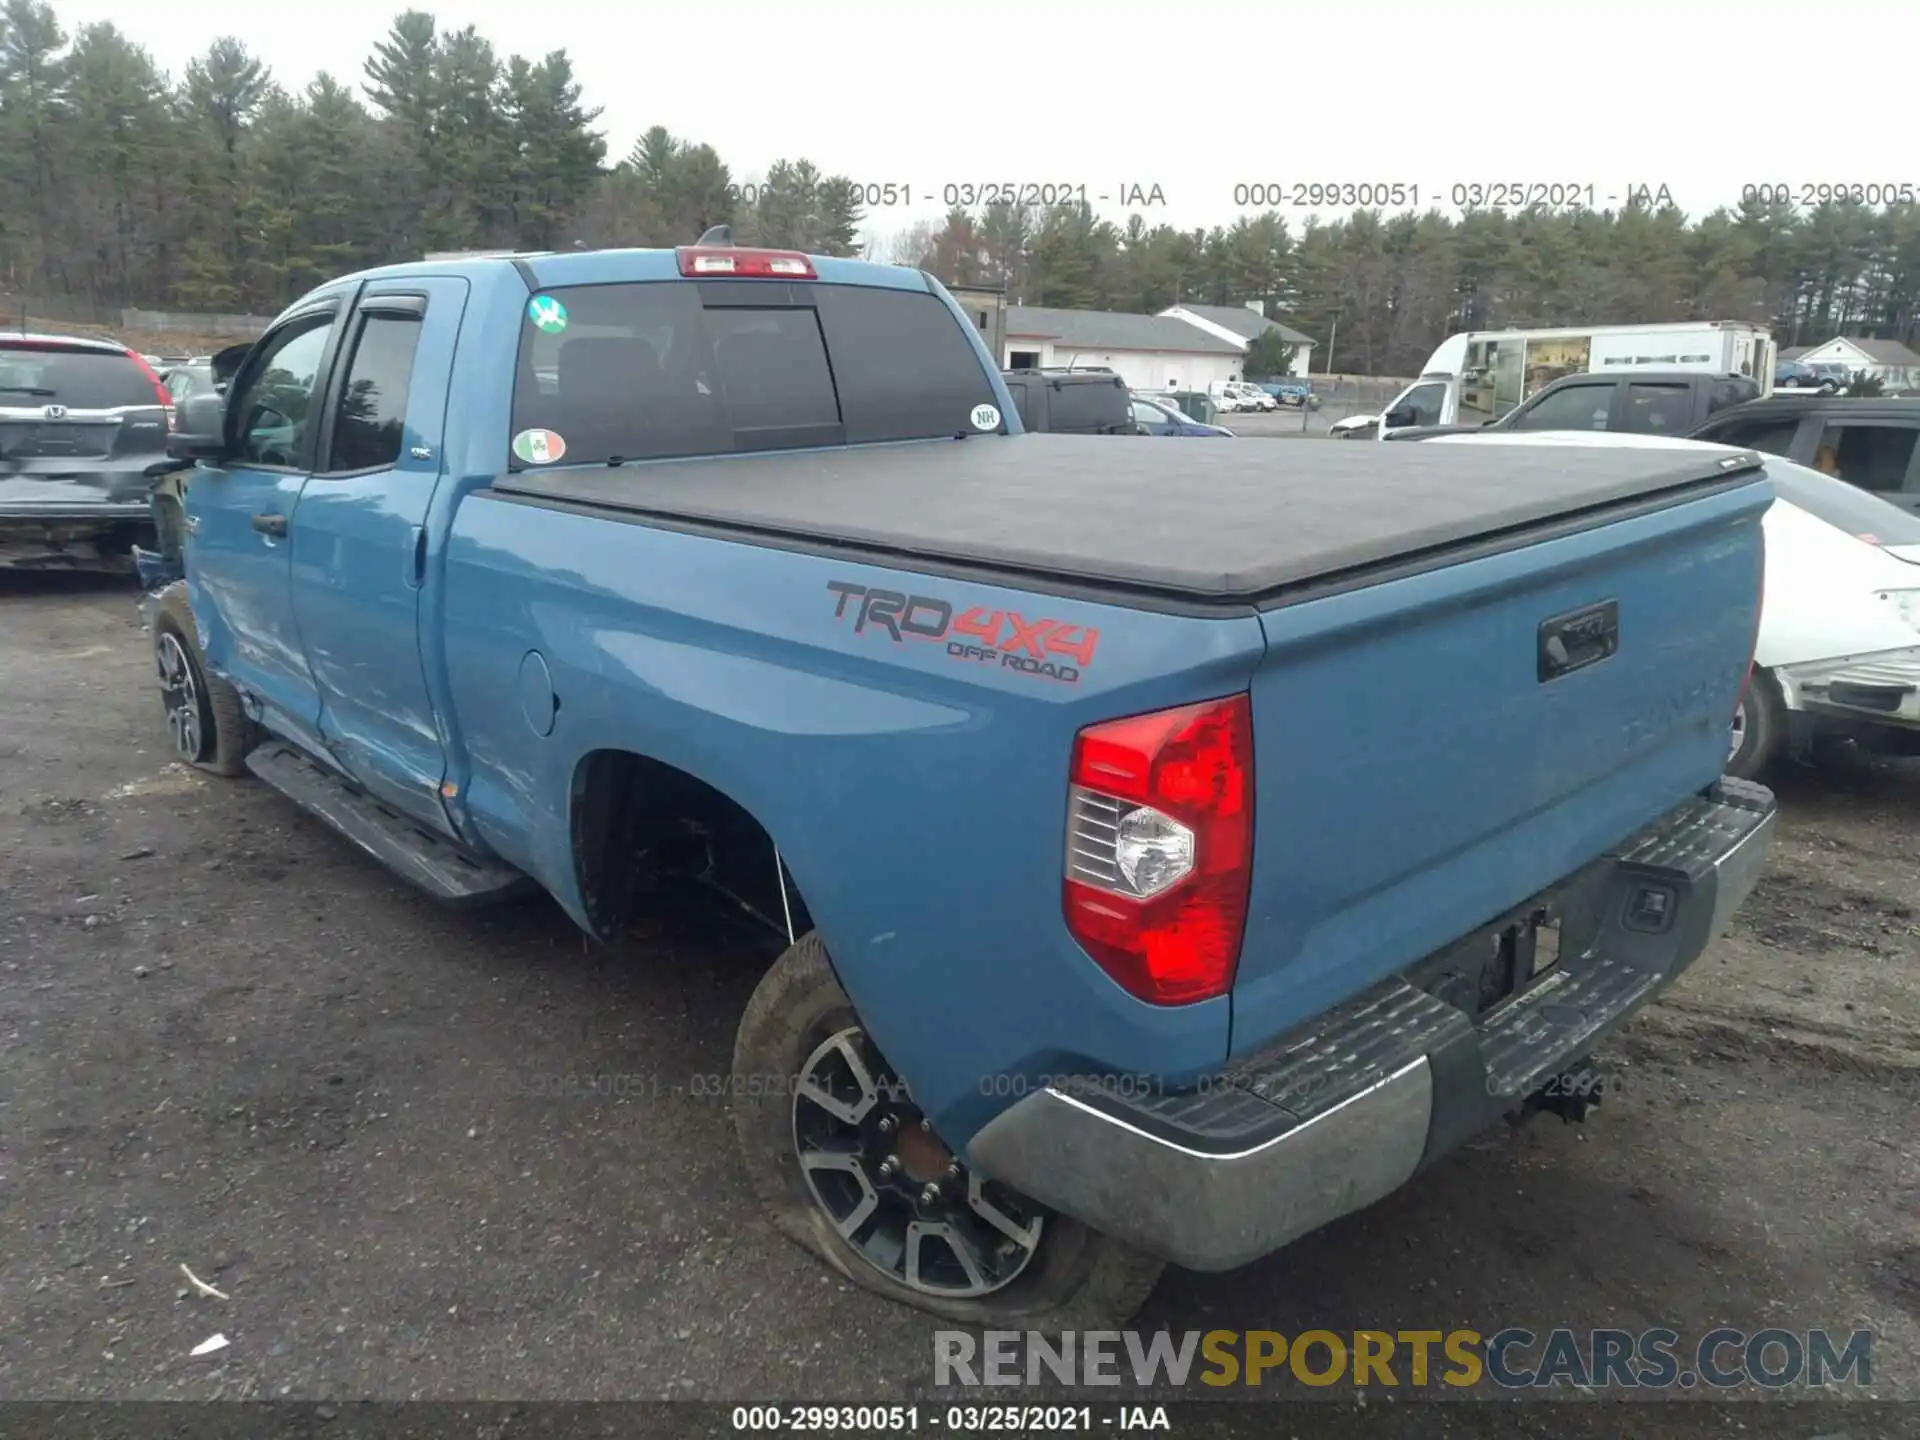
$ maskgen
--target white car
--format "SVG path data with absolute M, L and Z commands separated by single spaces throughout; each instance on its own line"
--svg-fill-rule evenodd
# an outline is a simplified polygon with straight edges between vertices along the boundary
M 1763 770 L 1792 738 L 1797 748 L 1820 726 L 1848 731 L 1893 731 L 1904 744 L 1920 741 L 1920 518 L 1852 485 L 1773 455 L 1764 460 L 1777 497 L 1763 522 L 1766 545 L 1764 595 L 1754 669 L 1732 724 L 1728 771 L 1747 778 Z M 1737 453 L 1737 448 L 1656 435 L 1580 431 L 1437 435 L 1416 443 L 1513 444 L 1687 448 Z

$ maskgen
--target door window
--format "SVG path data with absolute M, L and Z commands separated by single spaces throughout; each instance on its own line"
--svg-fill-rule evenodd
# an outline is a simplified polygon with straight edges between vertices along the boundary
M 1828 422 L 1823 428 L 1812 467 L 1870 491 L 1884 493 L 1898 492 L 1903 488 L 1913 457 L 1920 428 L 1865 422 L 1841 423 Z
M 244 378 L 228 411 L 233 416 L 236 458 L 242 463 L 293 468 L 300 463 L 306 444 L 320 368 L 332 330 L 333 316 L 327 314 L 296 321 L 269 339 Z
M 1688 386 L 1677 384 L 1630 383 L 1627 387 L 1626 404 L 1619 428 L 1625 432 L 1676 435 L 1686 434 L 1691 417 L 1691 393 Z
M 1545 396 L 1529 408 L 1515 414 L 1510 426 L 1514 430 L 1606 430 L 1614 388 L 1610 382 L 1569 386 Z
M 333 472 L 347 472 L 393 466 L 397 462 L 402 444 L 411 373 L 421 327 L 419 317 L 377 314 L 365 317 L 342 386 L 326 470 Z
M 1412 412 L 1412 418 L 1405 422 L 1411 426 L 1430 426 L 1439 424 L 1446 388 L 1444 381 L 1414 386 L 1396 403 L 1395 410 L 1403 408 Z

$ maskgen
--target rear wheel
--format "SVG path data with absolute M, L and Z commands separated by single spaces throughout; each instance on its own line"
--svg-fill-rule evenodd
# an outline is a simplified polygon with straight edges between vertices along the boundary
M 244 758 L 252 732 L 234 688 L 208 672 L 196 637 L 197 631 L 183 582 L 176 582 L 165 591 L 153 627 L 155 661 L 172 749 L 179 760 L 227 777 L 245 774 Z
M 1051 1330 L 1095 1328 L 1125 1321 L 1146 1301 L 1163 1263 L 1066 1217 L 1051 1213 L 973 1170 L 942 1142 L 872 1043 L 835 978 L 822 943 L 809 934 L 786 951 L 758 986 L 741 1023 L 734 1059 L 734 1124 L 749 1178 L 778 1230 L 863 1288 L 962 1324 Z
M 1777 684 L 1767 671 L 1755 670 L 1737 709 L 1730 731 L 1727 773 L 1737 778 L 1754 779 L 1772 763 L 1785 739 L 1786 725 L 1784 704 Z

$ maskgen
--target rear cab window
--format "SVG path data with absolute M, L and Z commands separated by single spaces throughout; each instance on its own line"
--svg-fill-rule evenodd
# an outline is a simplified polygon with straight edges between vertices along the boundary
M 529 302 L 523 319 L 511 424 L 513 469 L 554 462 L 591 464 L 974 434 L 975 408 L 998 403 L 969 334 L 939 298 L 925 292 L 874 287 L 754 280 L 668 280 L 544 289 Z
M 160 406 L 153 380 L 129 354 L 105 350 L 65 349 L 44 346 L 0 345 L 0 408 L 43 408 L 50 405 L 88 411 Z

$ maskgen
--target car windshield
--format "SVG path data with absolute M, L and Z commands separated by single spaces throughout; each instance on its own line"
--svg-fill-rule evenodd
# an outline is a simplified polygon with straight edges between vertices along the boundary
M 1920 545 L 1920 518 L 1845 481 L 1796 464 L 1769 457 L 1765 468 L 1778 496 L 1847 533 L 1881 546 Z
M 75 410 L 99 410 L 138 406 L 153 406 L 158 403 L 153 384 L 129 355 L 110 351 L 72 350 L 34 346 L 0 346 L 0 407 L 59 405 Z

